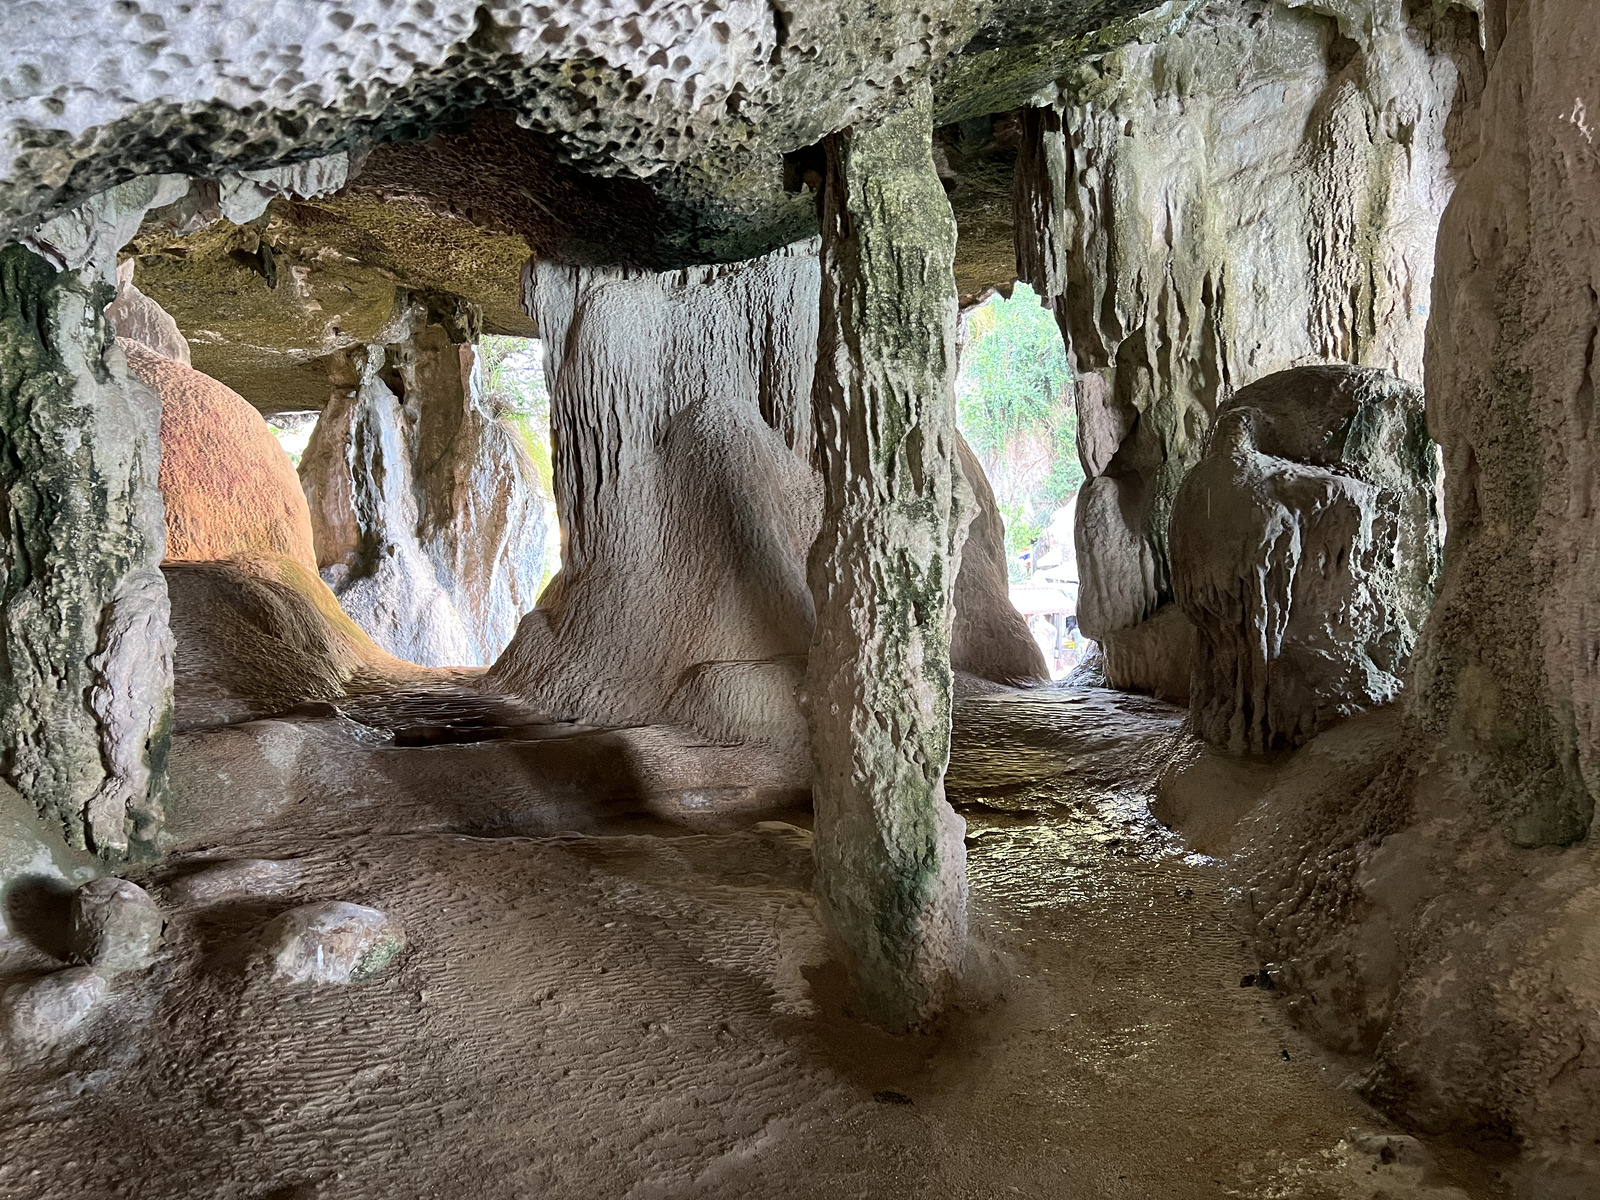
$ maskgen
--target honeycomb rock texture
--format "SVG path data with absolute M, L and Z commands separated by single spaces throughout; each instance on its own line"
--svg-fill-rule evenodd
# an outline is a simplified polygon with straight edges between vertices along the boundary
M 1470 139 L 1460 134 L 1483 83 L 1475 20 L 1462 10 L 1366 0 L 1331 10 L 1248 2 L 1199 5 L 1185 24 L 1111 51 L 1063 81 L 1053 107 L 1026 114 L 1017 177 L 1018 270 L 1055 309 L 1076 372 L 1080 453 L 1087 480 L 1079 495 L 1076 529 L 1081 583 L 1079 619 L 1088 636 L 1099 640 L 1143 622 L 1174 598 L 1167 530 L 1178 486 L 1198 459 L 1216 406 L 1233 390 L 1301 362 L 1340 361 L 1379 368 L 1420 383 L 1436 229 Z M 1155 678 L 1123 674 L 1149 660 L 1136 655 L 1107 657 L 1111 683 L 1151 689 Z
M 1351 713 L 1395 699 L 1433 593 L 1441 542 L 1438 506 L 1439 453 L 1425 431 L 1422 390 L 1376 369 L 1315 365 L 1271 375 L 1245 388 L 1219 408 L 1202 457 L 1178 490 L 1170 531 L 1176 601 L 1197 632 L 1190 701 L 1194 729 L 1207 741 L 1235 752 L 1261 752 L 1299 744 Z
M 414 306 L 391 332 L 394 342 L 362 348 L 342 359 L 343 376 L 317 423 L 299 469 L 309 504 L 318 566 L 346 612 L 386 652 L 422 666 L 480 666 L 492 663 L 511 639 L 523 614 L 533 607 L 543 572 L 545 515 L 542 483 L 517 430 L 489 407 L 471 347 L 457 340 L 460 331 L 430 320 L 427 310 Z
M 203 374 L 130 341 L 120 342 L 131 369 L 161 400 L 161 461 L 159 479 L 166 517 L 166 561 L 219 561 L 241 556 L 267 555 L 291 558 L 310 570 L 316 569 L 310 514 L 293 465 L 260 414 L 234 392 Z
M 23 0 L 7 9 L 6 87 L 0 101 L 0 227 L 26 234 L 28 225 L 141 173 L 161 172 L 204 177 L 262 170 L 373 140 L 427 136 L 489 106 L 507 109 L 562 157 L 595 172 L 646 178 L 667 201 L 687 211 L 679 241 L 720 257 L 743 257 L 794 237 L 795 199 L 783 196 L 777 155 L 880 112 L 965 45 L 984 22 L 1002 28 L 1018 0 L 964 6 L 946 0 L 927 6 L 807 2 L 775 8 L 761 0 L 665 0 L 629 7 L 505 0 L 344 0 L 314 5 L 288 0 L 154 0 L 118 7 L 85 0 Z M 1061 0 L 1050 7 L 1049 41 L 1065 42 L 1139 10 L 1145 0 Z M 992 63 L 978 77 L 992 93 L 983 112 L 1011 107 L 1040 85 L 1036 74 L 998 85 Z M 958 106 L 970 85 L 957 82 L 947 103 Z

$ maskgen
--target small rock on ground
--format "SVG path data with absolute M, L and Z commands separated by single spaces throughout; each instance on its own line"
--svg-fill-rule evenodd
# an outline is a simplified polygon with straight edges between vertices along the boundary
M 149 894 L 135 884 L 116 878 L 104 878 L 84 884 L 74 895 L 71 908 L 71 952 L 74 960 L 109 973 L 148 968 L 160 945 L 164 921 L 161 911 Z
M 344 984 L 366 980 L 381 972 L 406 944 L 402 926 L 379 910 L 345 902 L 324 902 L 298 907 L 278 916 L 264 927 L 259 936 L 261 952 L 273 980 L 285 983 Z
M 24 1051 L 36 1051 L 53 1045 L 82 1022 L 106 993 L 108 984 L 105 976 L 92 967 L 75 967 L 59 971 L 13 990 L 7 998 L 7 1025 L 12 1045 Z
M 208 867 L 174 881 L 165 892 L 175 904 L 200 906 L 211 905 L 233 900 L 282 895 L 296 887 L 301 879 L 301 865 L 295 860 L 245 859 L 231 861 Z

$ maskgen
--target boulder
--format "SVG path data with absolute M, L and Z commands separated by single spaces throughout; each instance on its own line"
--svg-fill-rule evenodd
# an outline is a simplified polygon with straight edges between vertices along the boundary
M 269 555 L 291 559 L 314 572 L 316 568 L 310 513 L 293 465 L 258 411 L 235 392 L 207 376 L 138 343 L 118 339 L 132 372 L 161 398 L 161 451 L 159 483 L 165 505 L 167 541 L 164 562 L 225 560 L 242 555 Z
M 91 967 L 76 967 L 58 971 L 13 990 L 7 998 L 8 1033 L 13 1046 L 23 1052 L 33 1052 L 47 1048 L 60 1040 L 83 1021 L 106 994 L 108 983 L 106 976 Z
M 322 902 L 293 908 L 268 923 L 258 935 L 261 959 L 272 980 L 288 984 L 346 984 L 366 980 L 380 973 L 405 946 L 405 935 L 400 924 L 379 910 L 345 902 Z
M 148 893 L 129 881 L 108 877 L 85 883 L 74 894 L 71 907 L 70 949 L 74 959 L 107 974 L 144 969 L 150 965 L 160 945 L 164 922 L 161 911 Z
M 1176 601 L 1197 630 L 1190 698 L 1196 731 L 1210 743 L 1238 752 L 1260 752 L 1299 744 L 1347 715 L 1394 699 L 1432 596 L 1441 548 L 1439 451 L 1427 435 L 1422 390 L 1380 370 L 1337 365 L 1303 367 L 1275 374 L 1243 389 L 1219 409 L 1203 456 L 1178 493 L 1170 530 Z

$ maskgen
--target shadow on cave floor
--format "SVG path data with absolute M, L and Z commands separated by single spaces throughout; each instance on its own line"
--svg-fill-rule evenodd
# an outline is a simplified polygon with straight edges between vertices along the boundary
M 262 1200 L 266 1197 L 987 1197 L 1368 1199 L 1497 1196 L 1490 1175 L 1441 1151 L 1429 1172 L 1385 1147 L 1386 1126 L 1344 1086 L 1347 1073 L 1290 1028 L 1274 995 L 1240 983 L 1255 967 L 1226 916 L 1217 865 L 1187 851 L 1148 816 L 1148 796 L 1180 723 L 1177 709 L 1107 691 L 1057 689 L 974 698 L 959 707 L 949 795 L 967 819 L 974 939 L 972 992 L 936 1035 L 893 1038 L 852 1021 L 810 901 L 810 838 L 803 809 L 753 802 L 691 815 L 617 792 L 596 801 L 576 768 L 537 803 L 525 800 L 552 745 L 591 745 L 595 780 L 625 754 L 637 780 L 654 753 L 680 756 L 659 778 L 683 782 L 692 741 L 574 729 L 473 738 L 519 726 L 494 700 L 401 697 L 183 736 L 174 763 L 191 794 L 168 859 L 136 875 L 168 906 L 167 946 L 148 974 L 120 979 L 110 1002 L 48 1061 L 7 1065 L 0 1093 L 0 1197 Z M 252 924 L 292 905 L 331 898 L 376 906 L 403 921 L 410 943 L 399 963 L 371 983 L 287 991 L 242 967 Z M 187 906 L 175 884 L 198 863 L 245 857 L 295 858 L 300 870 L 291 891 L 249 905 Z M 228 769 L 209 818 L 195 811 L 194 779 Z M 403 746 L 395 729 L 434 730 Z M 720 760 L 702 782 L 739 767 Z

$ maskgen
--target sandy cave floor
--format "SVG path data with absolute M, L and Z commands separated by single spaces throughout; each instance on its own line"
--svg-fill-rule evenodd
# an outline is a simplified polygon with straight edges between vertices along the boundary
M 1436 1146 L 1425 1170 L 1346 1085 L 1352 1067 L 1332 1061 L 1287 1025 L 1277 997 L 1240 981 L 1256 967 L 1226 915 L 1218 864 L 1190 853 L 1147 815 L 1148 797 L 1182 714 L 1155 702 L 1098 690 L 1053 689 L 962 702 L 949 793 L 969 823 L 975 993 L 935 1036 L 892 1038 L 852 1021 L 813 915 L 806 812 L 743 810 L 690 824 L 611 798 L 576 820 L 571 789 L 552 807 L 533 774 L 511 778 L 486 821 L 483 779 L 502 778 L 507 742 L 397 746 L 343 716 L 313 715 L 204 736 L 296 739 L 303 768 L 276 805 L 245 805 L 256 783 L 223 777 L 212 808 L 193 804 L 164 863 L 131 874 L 157 894 L 200 862 L 249 857 L 299 859 L 303 874 L 294 892 L 196 911 L 172 907 L 163 957 L 145 976 L 119 979 L 112 1000 L 51 1058 L 0 1074 L 0 1198 L 300 1198 L 765 1197 L 1360 1198 L 1499 1196 L 1491 1164 Z M 371 983 L 288 991 L 249 971 L 249 931 L 288 906 L 325 898 L 372 904 L 402 919 L 411 942 L 401 962 Z M 541 731 L 529 753 L 594 735 L 572 729 Z M 47 922 L 32 969 L 52 966 Z

